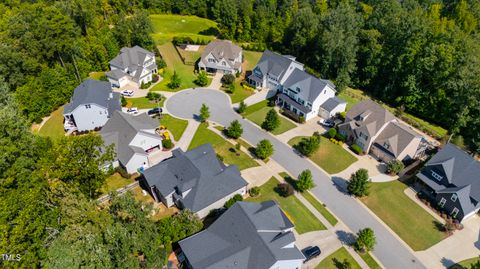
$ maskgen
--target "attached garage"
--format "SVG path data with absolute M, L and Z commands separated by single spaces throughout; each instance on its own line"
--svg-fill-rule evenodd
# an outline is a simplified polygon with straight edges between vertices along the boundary
M 346 110 L 346 106 L 347 102 L 341 99 L 336 96 L 335 96 L 328 99 L 322 104 L 320 106 L 318 115 L 323 118 L 326 119 L 330 118 L 334 116 L 338 113 L 344 112 Z

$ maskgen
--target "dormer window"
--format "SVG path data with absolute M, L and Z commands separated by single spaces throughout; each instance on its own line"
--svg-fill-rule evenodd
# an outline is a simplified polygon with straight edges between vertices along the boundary
M 457 202 L 455 201 L 459 198 L 458 197 L 455 193 L 453 194 L 452 194 L 451 198 L 452 202 Z
M 443 175 L 442 177 L 441 175 L 437 173 L 432 170 L 431 173 L 432 177 L 436 179 L 437 181 L 441 181 L 443 179 Z
M 383 145 L 384 148 L 388 150 L 390 146 L 386 141 Z
M 298 87 L 296 87 L 297 94 L 298 93 L 302 92 L 300 91 L 302 90 Z
M 90 104 L 86 104 L 85 107 L 86 109 L 90 109 L 91 107 L 91 105 Z

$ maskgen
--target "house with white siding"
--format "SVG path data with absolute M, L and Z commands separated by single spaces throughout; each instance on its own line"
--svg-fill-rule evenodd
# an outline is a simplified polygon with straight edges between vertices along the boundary
M 176 206 L 180 209 L 188 208 L 202 218 L 208 215 L 211 210 L 222 207 L 231 198 L 236 194 L 245 195 L 247 191 L 247 182 L 243 179 L 237 166 L 233 165 L 227 166 L 217 158 L 217 155 L 210 144 L 205 144 L 184 153 L 180 148 L 173 150 L 173 156 L 145 170 L 142 176 L 142 187 L 148 191 L 156 202 L 162 202 L 168 207 Z
M 105 125 L 100 132 L 106 146 L 113 144 L 116 157 L 112 167 L 121 166 L 130 174 L 144 170 L 150 166 L 149 155 L 162 149 L 162 137 L 157 133 L 159 126 L 158 120 L 154 119 L 143 113 L 137 116 L 117 111 L 116 111 L 111 118 Z
M 135 83 L 139 86 L 143 83 L 151 82 L 153 78 L 153 74 L 157 73 L 157 66 L 154 53 L 146 50 L 138 46 L 135 46 L 131 48 L 125 47 L 120 50 L 120 54 L 110 61 L 110 67 L 111 71 L 107 72 L 106 75 L 109 81 L 113 87 L 122 87 L 131 82 Z
M 93 130 L 102 128 L 115 111 L 121 111 L 121 106 L 120 93 L 113 92 L 109 82 L 88 79 L 81 83 L 74 91 L 74 93 L 69 103 L 64 106 L 64 127 L 65 131 L 78 131 L 80 132 Z

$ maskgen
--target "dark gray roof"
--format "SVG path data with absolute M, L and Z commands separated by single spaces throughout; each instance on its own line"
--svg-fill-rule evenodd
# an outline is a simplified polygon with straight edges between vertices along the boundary
M 182 200 L 183 206 L 195 212 L 207 207 L 217 201 L 247 185 L 247 183 L 241 176 L 237 166 L 231 165 L 227 167 L 218 160 L 215 152 L 210 144 L 205 144 L 184 153 L 181 149 L 174 150 L 172 158 L 163 161 L 145 171 L 143 175 L 150 186 L 155 186 L 163 196 L 167 196 L 172 193 L 177 189 L 181 192 L 192 189 Z
M 112 64 L 119 67 L 126 68 L 133 68 L 139 65 L 143 65 L 146 55 L 150 55 L 150 56 L 154 57 L 154 53 L 153 53 L 142 48 L 138 46 L 131 47 L 133 48 L 124 47 L 120 50 L 120 54 L 110 61 L 110 64 Z
M 319 106 L 321 107 L 325 110 L 329 112 L 333 111 L 336 108 L 340 105 L 342 104 L 346 104 L 346 101 L 336 96 L 335 96 L 328 99 L 322 104 Z
M 288 230 L 294 227 L 292 223 L 274 201 L 267 201 L 262 203 L 237 202 L 205 230 L 179 242 L 181 249 L 194 269 L 201 268 L 210 269 L 223 268 L 250 269 L 271 268 L 278 260 L 303 260 L 304 256 L 296 246 L 290 247 L 295 241 L 294 233 Z
M 296 108 L 300 111 L 306 114 L 310 112 L 311 112 L 311 108 L 304 106 L 295 101 L 288 96 L 282 93 L 278 93 L 277 97 L 282 99 L 283 101 L 292 106 Z
M 235 63 L 230 60 L 235 59 L 242 53 L 242 48 L 234 44 L 229 40 L 214 40 L 209 43 L 205 48 L 201 56 L 201 61 L 206 65 L 209 63 L 205 59 L 210 53 L 218 60 L 225 59 L 229 62 L 231 66 L 238 68 L 242 63 Z
M 114 112 L 112 111 L 121 110 L 120 94 L 112 91 L 111 87 L 110 82 L 87 79 L 81 83 L 78 87 L 76 87 L 70 103 L 66 104 L 64 108 L 64 114 L 70 113 L 78 107 L 78 106 L 88 104 L 96 104 L 107 109 L 110 116 Z
M 330 81 L 326 80 L 320 79 L 304 71 L 299 69 L 295 69 L 288 77 L 286 81 L 284 82 L 283 87 L 286 88 L 290 88 L 295 91 L 294 85 L 298 85 L 301 90 L 298 94 L 302 99 L 312 103 L 315 101 L 322 92 L 322 91 L 328 84 L 335 91 L 335 86 Z
M 378 145 L 387 150 L 395 157 L 398 157 L 414 139 L 421 139 L 421 135 L 416 132 L 410 127 L 400 122 L 392 121 L 385 127 L 377 137 L 375 141 Z M 383 147 L 383 146 L 386 142 L 390 147 L 387 149 Z
M 442 166 L 448 181 L 449 186 L 437 186 L 437 192 L 443 189 L 457 187 L 463 189 L 469 185 L 469 196 L 478 202 L 480 202 L 480 163 L 462 150 L 451 144 L 447 144 L 425 164 L 425 167 L 434 166 Z M 426 177 L 423 177 L 424 182 Z
M 108 71 L 106 74 L 106 76 L 114 79 L 117 80 L 127 75 L 127 74 L 122 71 L 123 70 L 117 69 L 113 69 L 115 70 Z
M 129 145 L 133 138 L 139 133 L 161 139 L 159 135 L 151 132 L 160 126 L 158 120 L 153 119 L 144 113 L 137 116 L 132 115 L 118 111 L 117 110 L 107 122 L 100 132 L 106 146 L 108 145 L 114 144 L 116 155 L 117 153 L 117 158 L 122 164 L 126 165 L 132 156 L 136 153 L 147 155 L 143 149 Z
M 268 50 L 265 50 L 256 67 L 259 68 L 263 75 L 271 74 L 279 78 L 279 82 L 281 80 L 283 75 L 285 74 L 292 62 L 296 62 L 293 58 L 286 57 Z M 299 64 L 303 66 L 303 64 L 297 62 Z

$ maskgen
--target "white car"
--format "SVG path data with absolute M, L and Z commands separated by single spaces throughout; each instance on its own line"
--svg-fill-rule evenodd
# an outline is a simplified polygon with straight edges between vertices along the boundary
M 127 108 L 127 113 L 132 114 L 136 114 L 138 113 L 138 109 L 135 107 L 130 107 L 132 108 Z
M 134 92 L 133 90 L 123 90 L 121 93 L 121 95 L 130 97 L 133 96 Z

